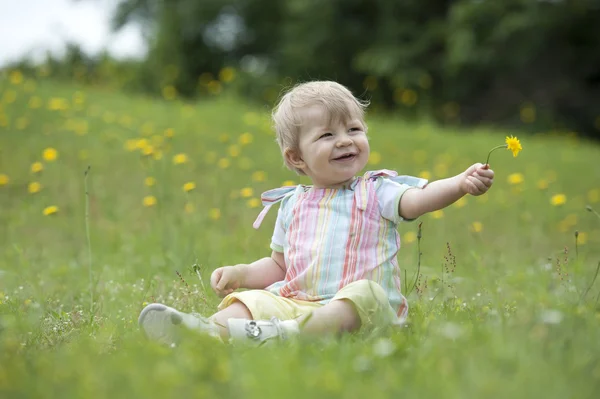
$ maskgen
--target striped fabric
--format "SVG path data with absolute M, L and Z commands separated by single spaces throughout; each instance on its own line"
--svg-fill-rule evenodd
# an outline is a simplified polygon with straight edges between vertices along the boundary
M 410 176 L 398 176 L 395 171 L 382 170 L 368 172 L 363 176 L 355 179 L 347 188 L 338 189 L 303 186 L 284 187 L 265 192 L 262 197 L 264 208 L 253 225 L 257 229 L 273 203 L 282 202 L 280 212 L 286 237 L 283 248 L 286 265 L 286 274 L 284 280 L 273 284 L 265 289 L 275 294 L 294 299 L 326 303 L 343 287 L 355 281 L 363 279 L 373 280 L 382 286 L 399 318 L 405 319 L 408 308 L 407 302 L 401 291 L 400 270 L 398 266 L 396 256 L 400 246 L 397 224 L 382 217 L 377 196 L 377 188 L 384 177 L 399 183 L 399 196 L 410 187 L 423 187 L 428 181 Z

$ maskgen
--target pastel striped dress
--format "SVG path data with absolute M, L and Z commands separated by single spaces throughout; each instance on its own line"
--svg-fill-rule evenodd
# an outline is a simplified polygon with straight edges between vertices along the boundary
M 321 189 L 303 185 L 283 187 L 265 192 L 261 197 L 265 207 L 253 225 L 257 229 L 272 205 L 281 202 L 271 246 L 274 251 L 283 252 L 286 265 L 285 279 L 269 286 L 265 289 L 280 296 L 302 300 L 326 303 L 343 287 L 355 281 L 367 279 L 377 282 L 386 292 L 392 307 L 400 318 L 405 318 L 408 309 L 407 302 L 401 291 L 401 277 L 396 255 L 401 245 L 397 225 L 402 219 L 398 213 L 398 204 L 403 193 L 413 187 L 425 187 L 427 180 L 409 176 L 397 176 L 397 172 L 385 170 L 367 172 L 364 176 L 356 178 L 348 187 L 336 189 L 326 188 Z

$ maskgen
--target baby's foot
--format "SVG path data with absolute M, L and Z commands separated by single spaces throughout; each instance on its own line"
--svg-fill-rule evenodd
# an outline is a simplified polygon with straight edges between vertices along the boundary
M 154 303 L 146 306 L 139 315 L 138 324 L 148 338 L 168 345 L 174 346 L 179 342 L 181 334 L 182 327 L 204 333 L 219 339 L 220 340 L 219 328 L 213 321 L 196 314 L 187 314 L 162 304 Z

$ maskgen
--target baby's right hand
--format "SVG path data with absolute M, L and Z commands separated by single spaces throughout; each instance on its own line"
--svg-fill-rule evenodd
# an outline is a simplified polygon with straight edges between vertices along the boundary
M 211 286 L 217 295 L 221 297 L 228 295 L 241 286 L 243 278 L 243 268 L 242 264 L 237 266 L 227 266 L 216 269 L 211 276 Z

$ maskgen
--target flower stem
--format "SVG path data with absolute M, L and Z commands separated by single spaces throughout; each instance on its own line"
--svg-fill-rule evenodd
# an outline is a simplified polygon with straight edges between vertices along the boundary
M 485 165 L 488 165 L 489 163 L 489 159 L 492 152 L 498 149 L 503 148 L 507 148 L 507 144 L 505 144 L 493 148 L 489 151 L 487 159 Z

